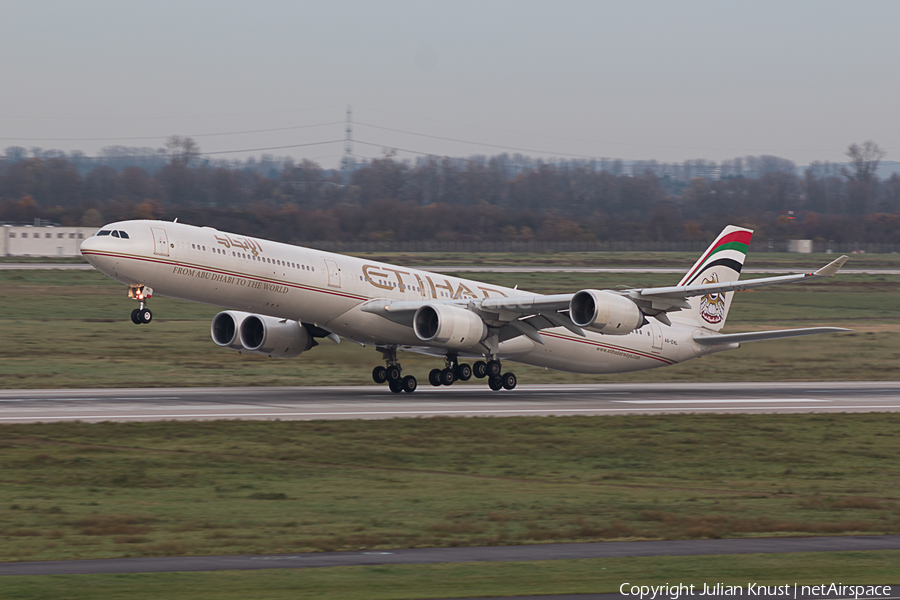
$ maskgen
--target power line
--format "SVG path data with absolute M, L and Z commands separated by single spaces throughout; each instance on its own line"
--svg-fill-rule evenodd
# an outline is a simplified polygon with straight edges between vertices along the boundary
M 327 106 L 309 107 L 278 111 L 271 111 L 236 113 L 208 114 L 194 115 L 156 116 L 104 117 L 78 117 L 11 115 L 0 115 L 0 118 L 40 120 L 69 120 L 76 121 L 81 120 L 85 121 L 94 120 L 120 121 L 129 120 L 154 120 L 177 119 L 214 118 L 224 117 L 251 116 L 292 113 L 335 108 L 341 105 L 329 105 Z
M 257 152 L 315 146 L 333 144 L 342 142 L 344 140 L 332 140 L 326 141 L 289 145 L 260 148 L 229 150 L 224 151 L 198 152 L 196 156 L 205 156 L 251 152 Z M 101 156 L 79 156 L 77 160 L 86 160 L 103 161 L 129 159 L 164 159 L 169 157 L 164 151 L 144 154 L 117 155 Z
M 211 155 L 226 154 L 248 152 L 255 152 L 286 149 L 304 147 L 341 143 L 344 140 L 335 140 L 300 144 L 248 149 L 207 152 L 197 153 L 200 155 Z
M 424 137 L 454 142 L 520 152 L 528 152 L 542 154 L 590 159 L 594 159 L 598 157 L 589 155 L 558 152 L 557 151 L 529 149 L 470 141 L 418 133 L 378 126 L 358 122 L 355 124 L 380 129 Z M 424 155 L 440 155 L 434 152 L 429 153 L 403 149 L 394 147 L 398 150 Z M 372 144 L 357 139 L 356 142 L 373 146 L 379 146 L 379 144 Z M 383 147 L 393 147 L 386 144 L 380 144 Z
M 471 125 L 392 112 L 370 107 L 363 107 L 364 109 L 396 116 L 473 129 L 549 139 L 621 146 L 627 146 L 641 148 L 652 148 L 678 150 L 690 150 L 701 151 L 706 150 L 745 153 L 807 152 L 832 152 L 833 148 L 824 149 L 798 148 L 789 149 L 712 147 L 704 146 L 682 146 L 658 144 L 645 144 L 612 140 L 602 140 L 572 137 L 558 136 Z
M 295 130 L 335 125 L 343 123 L 341 121 L 335 121 L 331 122 L 305 125 L 263 129 L 213 133 L 189 134 L 181 137 L 190 137 L 195 138 L 250 134 L 255 133 L 263 133 Z M 0 140 L 7 141 L 38 142 L 59 141 L 125 141 L 148 140 L 165 140 L 172 136 L 145 136 L 143 137 L 123 137 L 101 138 L 32 138 L 0 137 Z

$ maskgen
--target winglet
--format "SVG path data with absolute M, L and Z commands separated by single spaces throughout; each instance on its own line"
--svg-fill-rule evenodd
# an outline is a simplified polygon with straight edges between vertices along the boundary
M 814 275 L 820 277 L 831 277 L 835 275 L 848 259 L 848 255 L 842 255 L 842 256 L 833 261 L 825 266 L 814 272 Z

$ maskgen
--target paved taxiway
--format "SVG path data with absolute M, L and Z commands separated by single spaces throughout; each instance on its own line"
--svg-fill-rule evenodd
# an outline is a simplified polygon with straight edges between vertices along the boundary
M 685 556 L 692 555 L 887 550 L 900 550 L 900 535 L 862 536 L 689 540 L 550 544 L 509 546 L 402 549 L 391 550 L 292 554 L 182 557 L 158 557 L 0 563 L 0 575 L 93 574 L 192 571 L 245 570 L 403 564 L 427 564 L 494 561 L 525 561 L 650 556 Z
M 657 384 L 521 385 L 512 391 L 491 392 L 484 383 L 434 388 L 425 383 L 413 394 L 391 394 L 386 386 L 330 387 L 206 388 L 0 390 L 0 423 L 71 421 L 121 421 L 251 419 L 307 420 L 319 419 L 372 419 L 406 417 L 464 416 L 538 416 L 701 413 L 900 412 L 900 381 L 896 382 L 846 382 Z

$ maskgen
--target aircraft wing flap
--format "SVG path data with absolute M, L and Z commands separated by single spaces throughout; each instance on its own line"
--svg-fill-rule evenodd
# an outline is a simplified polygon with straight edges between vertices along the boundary
M 568 309 L 573 294 L 556 294 L 552 295 L 518 296 L 502 298 L 488 298 L 481 301 L 480 306 L 484 311 L 508 311 L 523 314 L 530 314 Z
M 851 329 L 832 327 L 816 327 L 812 328 L 806 328 L 727 334 L 715 334 L 698 332 L 693 335 L 693 341 L 705 345 L 722 345 L 796 337 L 819 334 L 852 331 Z

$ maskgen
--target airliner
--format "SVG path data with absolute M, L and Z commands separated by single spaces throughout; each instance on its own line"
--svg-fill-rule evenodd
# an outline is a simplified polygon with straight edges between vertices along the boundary
M 153 318 L 149 305 L 152 295 L 163 296 L 224 308 L 211 320 L 211 340 L 221 348 L 273 357 L 294 357 L 315 347 L 322 338 L 338 343 L 344 339 L 377 349 L 385 364 L 375 366 L 372 376 L 376 383 L 386 383 L 393 393 L 416 391 L 417 377 L 403 373 L 397 351 L 423 353 L 444 361 L 427 376 L 432 386 L 446 386 L 475 377 L 486 379 L 491 390 L 512 390 L 518 384 L 515 374 L 502 368 L 511 362 L 570 372 L 601 374 L 629 372 L 671 365 L 737 347 L 742 343 L 850 330 L 832 327 L 822 327 L 722 334 L 734 292 L 766 286 L 834 276 L 848 258 L 844 255 L 816 271 L 739 281 L 753 230 L 728 225 L 675 286 L 619 289 L 585 289 L 572 293 L 545 295 L 425 271 L 180 223 L 149 220 L 130 220 L 108 224 L 81 244 L 81 253 L 98 270 L 127 287 L 127 296 L 140 304 L 130 313 L 133 324 L 149 324 Z

